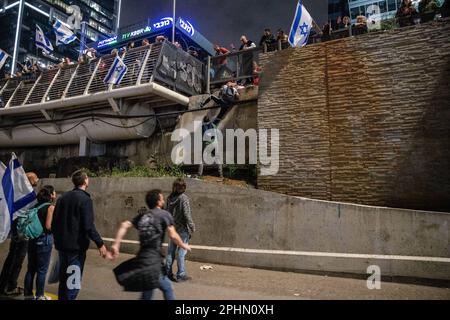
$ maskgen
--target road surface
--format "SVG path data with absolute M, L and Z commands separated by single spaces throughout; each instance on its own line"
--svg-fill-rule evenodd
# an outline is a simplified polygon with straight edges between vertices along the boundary
M 332 299 L 442 299 L 450 300 L 450 289 L 419 285 L 382 282 L 380 290 L 368 290 L 366 280 L 284 272 L 254 269 L 187 261 L 187 269 L 189 274 L 193 279 L 187 282 L 173 284 L 176 298 L 184 300 L 251 300 Z M 96 300 L 138 299 L 140 294 L 123 292 L 115 280 L 112 269 L 120 263 L 132 257 L 131 255 L 123 254 L 114 262 L 103 260 L 96 250 L 89 250 L 79 299 Z M 0 244 L 0 264 L 4 263 L 9 243 Z M 46 292 L 56 299 L 57 285 L 46 285 Z M 23 287 L 23 278 L 26 271 L 26 259 L 18 283 Z M 159 290 L 155 296 L 157 300 L 163 299 Z M 211 266 L 211 270 L 201 270 L 201 267 L 206 265 Z

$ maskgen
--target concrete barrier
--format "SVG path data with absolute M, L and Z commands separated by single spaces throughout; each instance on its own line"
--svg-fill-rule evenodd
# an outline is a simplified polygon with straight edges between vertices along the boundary
M 192 239 L 194 249 L 188 258 L 193 260 L 242 266 L 283 270 L 360 275 L 366 274 L 369 265 L 380 266 L 382 277 L 401 277 L 450 281 L 449 213 L 430 212 L 368 206 L 322 201 L 289 196 L 258 190 L 207 183 L 193 179 L 187 179 L 188 189 L 197 230 Z M 114 238 L 119 223 L 126 219 L 131 219 L 144 204 L 144 195 L 149 189 L 160 188 L 168 196 L 173 179 L 167 178 L 152 179 L 148 178 L 91 178 L 89 190 L 94 201 L 97 228 L 104 238 Z M 54 185 L 59 193 L 72 189 L 69 179 L 45 179 L 41 183 Z M 130 252 L 137 250 L 137 234 L 134 230 L 126 238 L 130 241 L 123 247 Z

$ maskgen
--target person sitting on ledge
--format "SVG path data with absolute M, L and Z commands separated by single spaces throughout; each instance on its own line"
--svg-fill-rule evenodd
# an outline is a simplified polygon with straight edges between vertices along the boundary
M 367 21 L 365 16 L 359 15 L 361 16 L 357 16 L 356 20 L 356 24 L 354 26 L 353 31 L 353 35 L 359 35 L 364 34 L 368 32 Z
M 327 23 L 323 25 L 322 32 L 322 36 L 321 38 L 322 42 L 325 42 L 330 40 L 331 34 L 331 27 L 329 23 Z
M 282 29 L 278 29 L 277 34 L 277 41 L 280 41 L 282 49 L 285 49 L 289 47 L 288 36 Z
M 155 42 L 156 43 L 162 43 L 166 40 L 168 39 L 164 36 L 162 35 L 160 35 L 156 37 Z
M 417 14 L 417 11 L 413 5 L 411 0 L 402 0 L 402 2 L 396 14 L 396 17 L 398 21 L 400 27 L 411 26 L 409 25 L 414 25 L 414 18 Z
M 423 23 L 434 20 L 436 14 L 439 10 L 439 5 L 437 1 L 435 0 L 421 0 L 418 7 L 420 15 L 421 15 L 421 23 Z
M 344 16 L 342 19 L 342 22 L 338 25 L 339 29 L 346 29 L 350 27 L 351 25 L 350 18 L 348 16 Z

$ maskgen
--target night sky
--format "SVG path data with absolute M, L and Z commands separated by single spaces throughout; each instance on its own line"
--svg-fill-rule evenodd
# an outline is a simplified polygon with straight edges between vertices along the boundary
M 295 12 L 297 0 L 196 0 L 177 0 L 177 16 L 182 16 L 189 20 L 197 30 L 212 42 L 228 47 L 233 43 L 239 48 L 239 39 L 242 34 L 245 34 L 252 40 L 258 43 L 265 27 L 270 27 L 275 35 L 277 28 L 282 28 L 288 34 Z M 122 0 L 122 9 L 121 26 L 129 25 L 148 18 L 158 19 L 167 16 L 172 16 L 172 0 Z M 317 23 L 321 25 L 327 20 L 328 0 L 304 0 L 303 3 Z

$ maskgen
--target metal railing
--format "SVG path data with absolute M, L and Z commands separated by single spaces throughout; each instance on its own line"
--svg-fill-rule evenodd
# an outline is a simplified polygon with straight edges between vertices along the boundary
M 258 76 L 256 71 L 259 66 L 259 54 L 290 48 L 290 43 L 278 41 L 268 45 L 264 44 L 262 47 L 220 55 L 208 58 L 207 67 L 207 87 L 208 91 L 230 81 L 237 81 L 251 79 L 243 84 L 250 83 L 252 78 Z M 360 25 L 352 25 L 347 28 L 333 31 L 328 35 L 320 34 L 310 36 L 308 44 L 330 41 L 353 36 L 357 36 L 376 31 L 402 28 L 408 26 L 425 22 L 436 21 L 448 22 L 449 18 L 442 19 L 434 13 L 428 13 L 424 14 L 418 14 L 413 16 L 405 17 L 382 21 L 381 28 L 370 30 L 366 24 Z
M 380 21 L 378 27 L 370 25 L 370 22 L 362 24 L 349 25 L 349 27 L 333 30 L 328 34 L 319 33 L 311 36 L 308 43 L 311 44 L 329 41 L 353 36 L 357 36 L 373 32 L 383 31 L 402 28 L 410 26 L 424 24 L 433 21 L 448 21 L 448 18 L 441 18 L 441 14 L 439 12 L 418 13 L 413 15 L 401 17 L 396 17 Z
M 56 68 L 42 72 L 39 76 L 28 75 L 23 77 L 0 80 L 0 94 L 4 109 L 48 102 L 114 90 L 121 88 L 136 86 L 149 83 L 156 80 L 172 90 L 182 92 L 190 95 L 204 93 L 204 87 L 203 77 L 198 80 L 198 74 L 204 74 L 203 65 L 193 57 L 184 55 L 171 43 L 165 42 L 164 44 L 158 43 L 129 50 L 122 55 L 122 59 L 129 69 L 119 85 L 107 85 L 103 81 L 117 56 L 107 55 L 84 64 L 78 64 Z M 166 80 L 162 77 L 155 77 L 155 73 L 161 70 L 165 72 L 164 55 L 168 55 L 174 60 L 169 62 L 174 69 L 174 77 Z M 191 70 L 195 69 L 194 65 L 200 70 L 195 76 Z M 186 86 L 183 81 L 189 82 L 191 86 Z M 193 84 L 191 80 L 195 78 L 197 82 Z M 190 68 L 185 67 L 190 64 Z M 159 65 L 160 69 L 156 70 Z
M 259 60 L 259 53 L 264 52 L 264 48 L 255 48 L 252 49 L 235 52 L 209 58 L 207 63 L 208 75 L 208 85 L 213 86 L 230 81 L 236 81 L 248 79 L 253 77 L 255 63 L 258 64 Z

